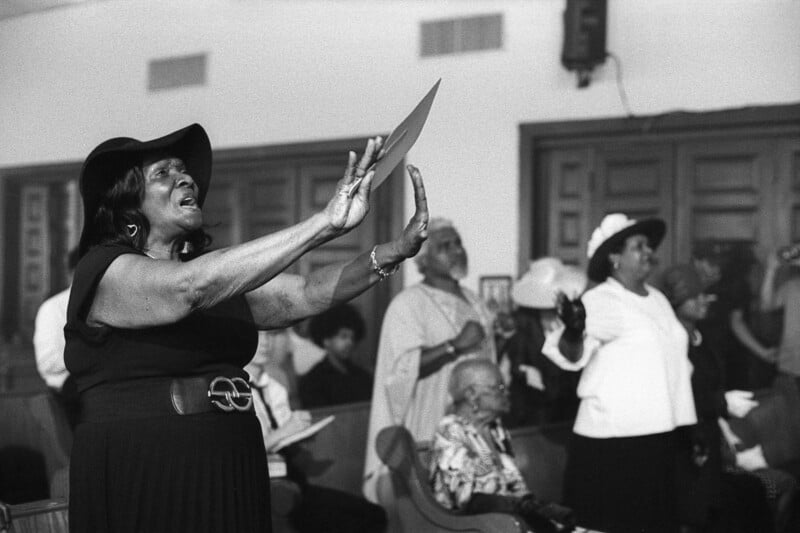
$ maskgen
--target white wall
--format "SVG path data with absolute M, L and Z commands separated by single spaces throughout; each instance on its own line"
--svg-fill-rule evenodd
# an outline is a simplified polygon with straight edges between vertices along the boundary
M 340 138 L 388 132 L 440 76 L 443 81 L 426 128 L 408 160 L 423 169 L 433 213 L 455 219 L 471 252 L 471 286 L 481 274 L 517 274 L 518 124 L 526 122 L 623 116 L 612 61 L 599 68 L 589 89 L 577 90 L 574 75 L 560 66 L 563 0 L 423 1 L 107 0 L 0 21 L 0 167 L 80 160 L 100 141 L 119 134 L 149 139 L 197 120 L 207 128 L 216 149 Z M 635 114 L 653 114 L 677 109 L 704 110 L 800 101 L 800 0 L 609 0 L 607 49 L 622 59 L 625 88 Z M 420 59 L 418 49 L 420 21 L 472 14 L 504 13 L 504 50 L 464 55 Z M 147 92 L 147 66 L 150 59 L 209 52 L 207 86 L 155 93 Z M 416 279 L 413 267 L 406 269 L 407 283 Z

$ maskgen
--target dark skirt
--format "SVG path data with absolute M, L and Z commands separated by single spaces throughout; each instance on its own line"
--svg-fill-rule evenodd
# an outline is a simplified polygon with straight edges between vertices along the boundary
M 80 424 L 75 433 L 70 470 L 70 500 L 69 519 L 71 532 L 216 532 L 267 532 L 271 531 L 268 469 L 258 419 L 251 413 L 237 414 L 210 413 L 185 416 L 165 416 L 143 419 Z
M 674 431 L 660 434 L 633 437 L 598 439 L 572 434 L 565 476 L 565 504 L 574 510 L 578 523 L 582 526 L 612 533 L 625 532 L 674 532 L 678 530 L 675 503 L 675 481 L 672 473 L 675 463 L 676 452 Z

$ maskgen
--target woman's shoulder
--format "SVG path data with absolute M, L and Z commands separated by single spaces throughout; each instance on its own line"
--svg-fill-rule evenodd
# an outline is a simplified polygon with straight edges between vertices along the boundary
M 625 296 L 623 291 L 625 290 L 622 286 L 615 282 L 607 280 L 587 290 L 581 298 L 584 303 L 595 303 L 599 304 L 603 302 L 616 302 L 622 300 Z
M 111 244 L 102 244 L 96 245 L 89 249 L 79 261 L 76 267 L 76 275 L 80 272 L 88 270 L 94 270 L 97 266 L 102 265 L 108 266 L 109 263 L 121 255 L 130 254 L 144 255 L 144 253 L 129 245 L 113 243 Z

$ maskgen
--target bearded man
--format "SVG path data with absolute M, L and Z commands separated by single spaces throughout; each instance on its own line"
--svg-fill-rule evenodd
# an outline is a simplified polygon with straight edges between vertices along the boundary
M 400 292 L 389 305 L 382 326 L 376 363 L 365 463 L 364 493 L 367 498 L 388 508 L 392 507 L 391 482 L 375 450 L 375 441 L 380 430 L 390 425 L 405 425 L 417 441 L 431 440 L 450 400 L 448 392 L 448 382 L 455 363 L 463 358 L 482 357 L 495 361 L 495 348 L 492 336 L 492 315 L 475 294 L 461 285 L 460 281 L 467 275 L 467 255 L 458 232 L 450 221 L 440 218 L 432 218 L 428 227 L 429 237 L 415 259 L 424 281 Z

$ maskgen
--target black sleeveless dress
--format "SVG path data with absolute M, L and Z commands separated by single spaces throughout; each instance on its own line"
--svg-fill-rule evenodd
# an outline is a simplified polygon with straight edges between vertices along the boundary
M 178 377 L 218 375 L 248 379 L 243 367 L 253 356 L 258 338 L 245 298 L 235 298 L 170 325 L 136 330 L 89 326 L 85 322 L 98 282 L 112 261 L 124 253 L 142 253 L 126 246 L 107 245 L 92 247 L 76 268 L 67 315 L 65 360 L 86 404 L 105 398 L 110 406 L 104 419 L 83 419 L 76 428 L 70 467 L 70 528 L 72 532 L 270 532 L 268 469 L 259 424 L 253 411 L 226 413 L 220 411 L 181 416 L 170 410 L 170 395 L 152 392 L 170 389 L 159 385 Z M 134 400 L 131 410 L 117 399 L 120 393 Z

